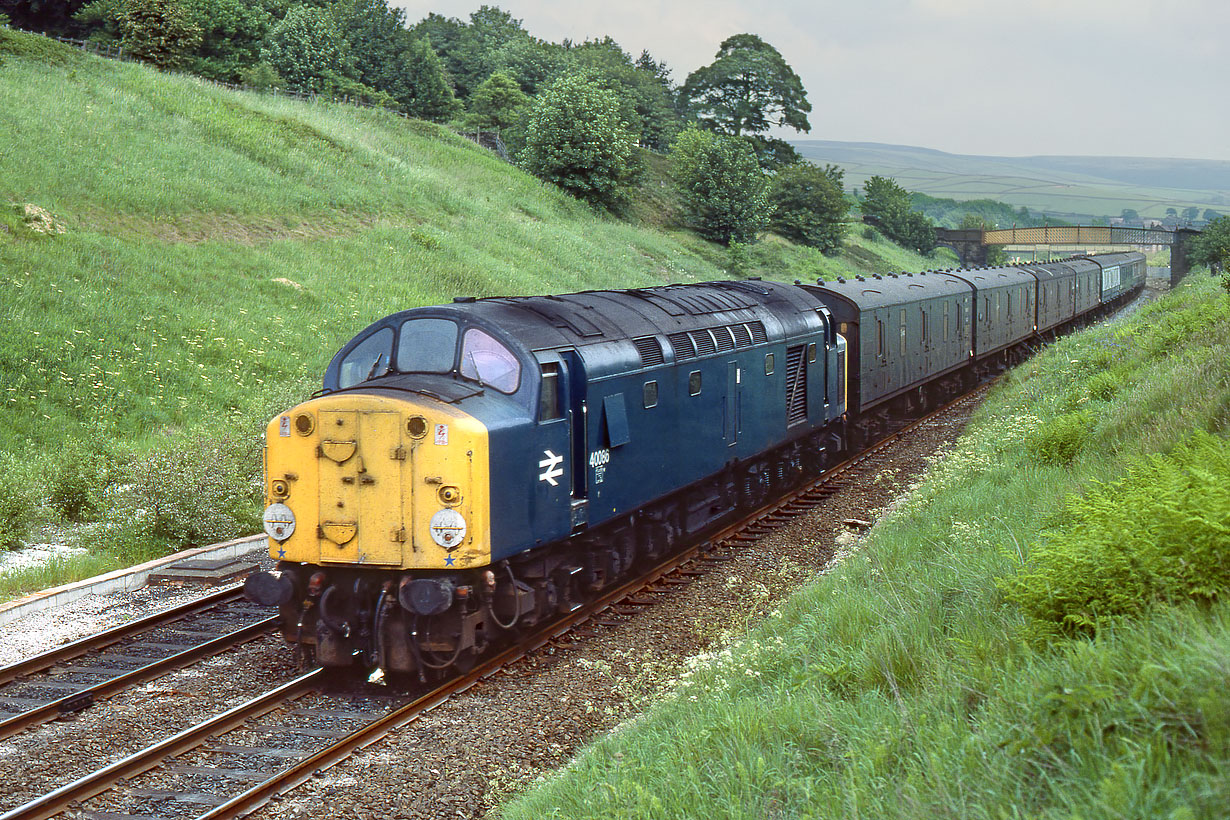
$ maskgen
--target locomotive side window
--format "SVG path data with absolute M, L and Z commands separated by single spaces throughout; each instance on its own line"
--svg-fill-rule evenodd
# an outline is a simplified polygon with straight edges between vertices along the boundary
M 767 353 L 765 356 L 765 360 L 764 371 L 766 376 L 774 374 L 775 368 L 775 357 L 773 353 Z
M 516 391 L 520 381 L 520 364 L 513 353 L 499 341 L 480 329 L 472 328 L 465 332 L 461 351 L 460 372 L 462 376 L 492 387 L 501 392 L 512 393 Z
M 643 405 L 645 409 L 656 407 L 658 403 L 658 384 L 656 380 L 645 382 L 643 386 Z
M 344 389 L 388 373 L 390 369 L 394 334 L 392 329 L 387 327 L 379 330 L 369 336 L 351 351 L 342 361 L 339 372 L 339 386 Z
M 808 363 L 814 363 L 817 359 L 817 345 L 814 343 L 809 343 L 807 349 L 807 359 Z
M 452 320 L 429 318 L 409 319 L 402 324 L 398 335 L 397 370 L 404 372 L 448 373 L 453 369 L 458 335 L 457 325 Z
M 545 421 L 563 418 L 563 413 L 560 404 L 560 396 L 559 365 L 555 363 L 546 363 L 541 365 L 542 375 L 539 405 L 539 421 Z
M 699 371 L 692 371 L 689 376 L 689 396 L 695 396 L 700 394 L 702 385 L 701 372 Z

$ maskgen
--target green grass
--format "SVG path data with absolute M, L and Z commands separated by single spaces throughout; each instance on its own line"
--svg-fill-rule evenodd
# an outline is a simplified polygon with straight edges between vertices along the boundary
M 769 237 L 743 261 L 683 230 L 665 158 L 648 156 L 649 172 L 624 219 L 594 211 L 443 128 L 380 111 L 232 91 L 192 78 L 84 55 L 47 39 L 0 29 L 0 318 L 0 487 L 15 487 L 12 504 L 0 504 L 0 521 L 18 524 L 34 506 L 34 523 L 63 523 L 69 537 L 118 556 L 147 555 L 151 539 L 124 537 L 124 517 L 140 511 L 136 500 L 118 504 L 103 483 L 86 489 L 103 525 L 79 536 L 59 497 L 94 480 L 125 487 L 179 450 L 258 436 L 262 420 L 313 391 L 334 351 L 370 322 L 393 311 L 469 295 L 534 294 L 727 278 L 733 274 L 793 279 L 839 268 L 848 272 L 949 264 L 907 254 L 889 243 L 852 239 L 846 256 L 833 260 Z M 102 469 L 67 462 L 71 452 L 89 452 Z M 230 503 L 200 514 L 233 519 Z M 6 527 L 6 546 L 21 540 L 21 527 Z
M 1169 454 L 1196 431 L 1230 434 L 1230 299 L 1203 276 L 1119 324 L 1105 324 L 1055 344 L 1008 376 L 981 408 L 960 442 L 933 464 L 928 476 L 841 567 L 800 591 L 742 640 L 685 665 L 669 696 L 637 722 L 587 748 L 565 771 L 502 808 L 504 817 L 614 818 L 889 817 L 1033 818 L 1221 818 L 1230 799 L 1230 604 L 1201 595 L 1144 601 L 1141 614 L 1103 619 L 1088 638 L 1065 639 L 1034 629 L 1035 622 L 1004 595 L 1004 582 L 1022 575 L 1048 531 L 1067 523 L 1072 499 L 1118 478 L 1145 453 Z M 1092 420 L 1082 446 L 1060 461 L 1042 458 L 1026 444 L 1039 426 L 1081 410 Z M 1230 509 L 1221 509 L 1220 494 L 1183 522 L 1230 550 Z

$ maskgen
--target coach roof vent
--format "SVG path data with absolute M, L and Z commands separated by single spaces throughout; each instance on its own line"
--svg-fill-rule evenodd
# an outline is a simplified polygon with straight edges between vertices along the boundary
M 477 301 L 477 297 L 471 296 L 456 296 L 453 300 L 454 303 L 473 303 Z

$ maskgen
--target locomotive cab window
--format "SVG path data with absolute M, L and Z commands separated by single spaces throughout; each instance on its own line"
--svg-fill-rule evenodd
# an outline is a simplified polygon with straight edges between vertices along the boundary
M 390 369 L 394 335 L 393 329 L 385 327 L 375 332 L 358 344 L 343 360 L 339 369 L 339 386 L 344 389 L 388 373 Z
M 503 393 L 514 393 L 520 382 L 520 364 L 513 353 L 499 341 L 484 331 L 476 328 L 469 328 L 464 335 L 461 353 L 460 370 L 461 376 L 476 381 L 485 386 L 489 386 Z
M 656 407 L 658 403 L 658 384 L 656 380 L 645 382 L 643 386 L 643 406 L 645 409 Z
M 544 363 L 542 368 L 539 404 L 539 421 L 546 421 L 559 419 L 564 416 L 560 404 L 560 380 L 559 365 L 555 363 Z
M 457 326 L 452 320 L 431 318 L 414 318 L 402 323 L 398 336 L 397 369 L 402 372 L 448 373 L 454 368 L 458 331 Z
M 693 396 L 700 395 L 702 386 L 701 371 L 692 371 L 689 376 L 689 395 Z

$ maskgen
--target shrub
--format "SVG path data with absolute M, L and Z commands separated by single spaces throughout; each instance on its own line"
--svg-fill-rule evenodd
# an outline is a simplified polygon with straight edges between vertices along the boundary
M 755 242 L 758 234 L 766 225 L 772 210 L 768 197 L 768 179 L 761 169 L 749 144 L 740 138 L 689 128 L 676 139 L 671 153 L 675 176 L 679 185 L 690 225 L 704 237 L 725 244 Z
M 641 170 L 634 151 L 636 137 L 629 124 L 621 119 L 619 102 L 614 93 L 600 87 L 583 74 L 566 76 L 554 82 L 536 98 L 527 120 L 524 150 L 521 155 L 522 164 L 534 175 L 593 205 L 618 207 L 627 201 L 629 193 L 628 186 L 636 180 Z
M 132 458 L 123 468 L 121 480 L 107 489 L 105 496 L 106 517 L 92 537 L 102 546 L 112 548 L 129 558 L 159 547 L 192 548 L 260 530 L 259 504 L 262 488 L 257 438 L 226 433 L 205 433 L 171 439 L 149 452 Z
M 846 228 L 844 220 L 850 206 L 843 193 L 843 172 L 835 166 L 821 168 L 808 162 L 783 168 L 777 172 L 771 187 L 769 201 L 773 209 L 769 226 L 779 234 L 797 243 L 817 248 L 828 255 L 839 251 Z
M 34 496 L 32 489 L 12 459 L 0 460 L 0 549 L 10 550 L 21 547 L 29 535 L 33 518 Z
M 1027 435 L 1025 445 L 1027 453 L 1038 463 L 1065 466 L 1069 466 L 1083 450 L 1091 435 L 1092 418 L 1086 411 L 1076 411 L 1058 416 Z
M 1066 634 L 1093 632 L 1110 617 L 1138 614 L 1154 602 L 1210 601 L 1230 590 L 1230 565 L 1225 556 L 1230 534 L 1230 442 L 1201 431 L 1166 456 L 1153 456 L 1133 464 L 1120 481 L 1096 485 L 1085 495 L 1068 499 L 1064 524 L 1046 532 L 1016 576 L 999 582 L 1009 600 L 1020 606 L 1045 633 L 1056 631 Z
M 99 501 L 108 482 L 110 472 L 107 456 L 98 449 L 79 442 L 70 442 L 65 446 L 59 460 L 49 469 L 48 504 L 71 522 L 93 520 L 99 509 Z

